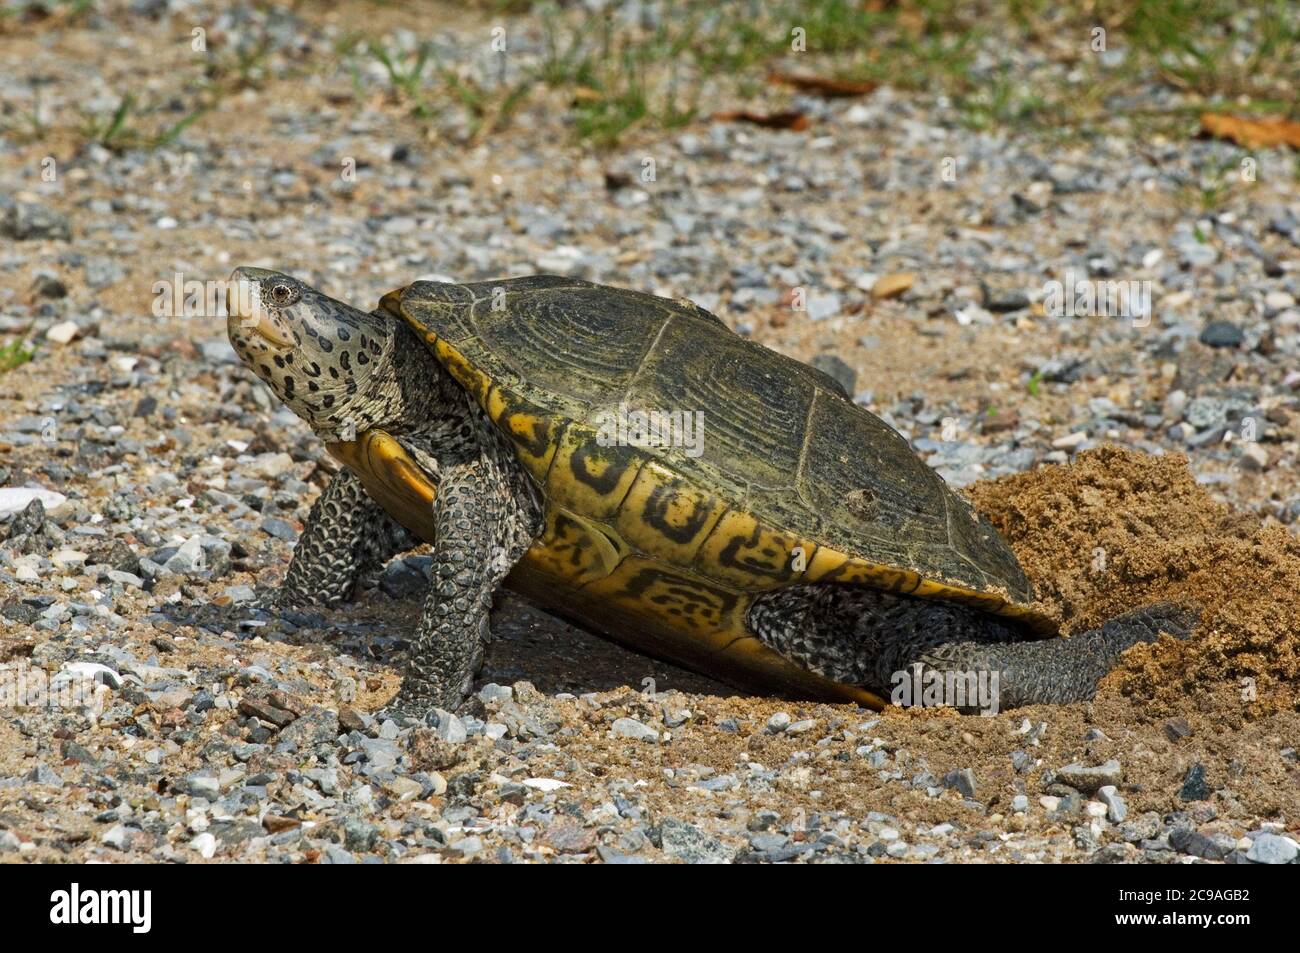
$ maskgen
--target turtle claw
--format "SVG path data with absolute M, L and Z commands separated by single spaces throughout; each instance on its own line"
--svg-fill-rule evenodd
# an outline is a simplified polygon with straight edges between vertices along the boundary
M 1123 614 L 1110 620 L 1101 627 L 1101 632 L 1124 633 L 1135 642 L 1152 642 L 1161 634 L 1167 634 L 1181 641 L 1190 637 L 1203 615 L 1200 605 L 1183 605 L 1164 601 L 1151 604 Z
M 417 690 L 408 690 L 405 682 L 398 693 L 385 708 L 375 714 L 376 719 L 390 718 L 401 727 L 423 727 L 437 729 L 443 717 L 456 710 L 464 700 L 463 696 L 455 703 L 446 703 Z
M 384 708 L 372 713 L 378 724 L 390 719 L 400 728 L 420 727 L 435 728 L 439 725 L 439 709 L 424 698 L 418 698 L 401 690 Z

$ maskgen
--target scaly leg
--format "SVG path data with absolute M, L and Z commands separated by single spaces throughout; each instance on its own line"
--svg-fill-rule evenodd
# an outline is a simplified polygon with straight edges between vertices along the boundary
M 535 509 L 518 489 L 520 482 L 508 463 L 484 454 L 468 462 L 444 468 L 436 499 L 432 581 L 410 654 L 403 685 L 393 704 L 398 712 L 424 719 L 432 708 L 454 709 L 464 698 L 482 661 L 489 634 L 488 619 L 494 591 L 531 544 L 537 532 Z
M 1029 704 L 1064 703 L 1092 698 L 1100 679 L 1112 669 L 1120 653 L 1136 643 L 1154 641 L 1162 632 L 1185 639 L 1197 621 L 1197 611 L 1162 602 L 1118 616 L 1097 629 L 1067 638 L 1037 638 L 1005 620 L 957 604 L 898 595 L 867 588 L 831 585 L 804 585 L 778 590 L 761 596 L 750 609 L 749 625 L 760 640 L 786 657 L 833 680 L 865 687 L 884 697 L 919 664 L 921 673 L 967 677 L 998 673 L 998 708 L 1005 709 Z
M 415 547 L 419 542 L 371 499 L 356 476 L 346 468 L 339 471 L 311 509 L 306 526 L 297 543 L 283 585 L 259 601 L 265 607 L 291 607 L 309 605 L 332 605 L 348 600 L 362 572 L 384 562 L 396 554 Z

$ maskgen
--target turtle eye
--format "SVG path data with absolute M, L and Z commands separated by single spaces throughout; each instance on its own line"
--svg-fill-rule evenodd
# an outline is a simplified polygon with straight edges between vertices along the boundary
M 269 295 L 272 303 L 279 307 L 284 307 L 289 305 L 296 301 L 298 297 L 296 290 L 288 284 L 281 282 L 277 282 L 270 287 Z

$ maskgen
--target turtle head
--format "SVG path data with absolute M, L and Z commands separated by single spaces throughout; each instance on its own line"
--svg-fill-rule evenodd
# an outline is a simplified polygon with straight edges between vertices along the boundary
M 226 293 L 228 337 L 237 354 L 289 408 L 327 439 L 348 439 L 377 422 L 373 396 L 390 365 L 395 323 L 389 318 L 363 312 L 323 294 L 287 274 L 243 266 L 233 272 Z

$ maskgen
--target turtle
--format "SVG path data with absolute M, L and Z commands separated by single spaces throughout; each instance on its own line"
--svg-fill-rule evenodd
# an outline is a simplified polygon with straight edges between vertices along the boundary
M 362 574 L 417 546 L 431 546 L 429 585 L 392 711 L 418 719 L 462 704 L 483 658 L 495 591 L 504 586 L 554 613 L 641 650 L 753 692 L 881 707 L 907 701 L 909 686 L 962 685 L 978 674 L 994 677 L 1000 707 L 1089 699 L 1124 648 L 1165 634 L 1184 639 L 1197 619 L 1194 610 L 1163 602 L 1128 612 L 1087 633 L 1057 639 L 1057 624 L 1036 606 L 1031 581 L 998 531 L 918 456 L 895 429 L 854 402 L 835 378 L 733 332 L 724 321 L 692 302 L 543 274 L 468 283 L 419 279 L 389 292 L 367 313 L 282 272 L 242 266 L 227 284 L 228 337 L 240 359 L 321 438 L 340 468 L 312 506 L 281 586 L 261 599 L 265 606 L 333 605 L 349 600 Z M 973 711 L 973 701 L 926 696 Z

